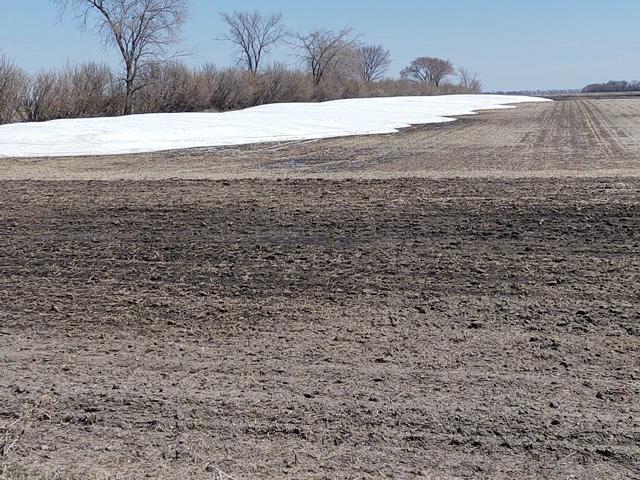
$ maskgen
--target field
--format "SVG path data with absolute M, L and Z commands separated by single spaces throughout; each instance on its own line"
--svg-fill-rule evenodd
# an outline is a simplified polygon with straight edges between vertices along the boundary
M 445 478 L 640 478 L 640 98 L 586 97 L 484 113 L 449 124 L 416 127 L 394 134 L 317 141 L 93 158 L 0 159 L 0 464 L 7 478 L 149 478 Z

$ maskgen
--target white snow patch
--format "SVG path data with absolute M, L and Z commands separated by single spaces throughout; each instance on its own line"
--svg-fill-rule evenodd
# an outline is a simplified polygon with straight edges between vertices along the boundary
M 305 140 L 355 135 L 391 133 L 412 125 L 453 121 L 454 117 L 488 109 L 513 108 L 506 105 L 527 102 L 549 101 L 541 98 L 518 96 L 484 95 L 451 95 L 447 96 L 374 98 L 341 100 L 318 103 L 269 104 L 244 110 L 221 113 L 193 113 L 145 114 L 120 117 L 60 120 L 38 123 L 23 123 L 0 126 L 0 157 L 42 157 L 121 154 L 201 147 L 207 147 L 268 142 Z

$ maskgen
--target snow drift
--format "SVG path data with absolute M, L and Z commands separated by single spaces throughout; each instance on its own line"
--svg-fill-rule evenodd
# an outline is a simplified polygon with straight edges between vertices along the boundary
M 264 105 L 244 110 L 221 113 L 192 113 L 146 114 L 121 117 L 59 120 L 39 123 L 25 123 L 0 126 L 0 157 L 41 157 L 120 154 L 190 148 L 315 139 L 355 135 L 391 133 L 412 125 L 453 121 L 456 116 L 472 114 L 481 110 L 507 108 L 514 103 L 548 101 L 534 97 L 487 95 L 451 95 L 449 96 L 374 98 L 341 100 L 318 103 L 296 103 Z

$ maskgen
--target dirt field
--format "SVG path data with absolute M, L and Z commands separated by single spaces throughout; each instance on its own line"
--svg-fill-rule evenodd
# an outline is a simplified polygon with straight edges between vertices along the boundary
M 0 160 L 0 469 L 6 478 L 114 479 L 487 478 L 640 478 L 640 99 L 592 99 L 565 101 L 484 114 L 449 125 L 413 128 L 398 134 L 296 144 L 92 159 Z

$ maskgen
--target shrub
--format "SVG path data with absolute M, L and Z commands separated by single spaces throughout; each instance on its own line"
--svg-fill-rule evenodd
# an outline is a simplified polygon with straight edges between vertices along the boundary
M 385 79 L 377 81 L 363 82 L 348 61 L 340 62 L 341 68 L 330 69 L 317 84 L 310 73 L 276 63 L 256 73 L 236 68 L 218 68 L 210 64 L 194 69 L 180 63 L 150 63 L 141 74 L 141 86 L 134 96 L 132 105 L 134 113 L 161 113 L 201 111 L 230 111 L 269 103 L 321 101 L 345 98 L 470 93 L 472 89 L 444 81 L 438 86 L 428 82 L 418 82 L 407 79 Z M 66 67 L 61 70 L 40 71 L 30 78 L 5 58 L 0 56 L 0 122 L 25 121 L 41 121 L 68 118 L 120 115 L 125 88 L 122 80 L 117 77 L 108 66 L 92 63 Z
M 31 78 L 21 101 L 21 112 L 24 119 L 28 121 L 42 121 L 66 118 L 73 118 L 103 116 L 109 116 L 117 114 L 117 102 L 119 95 L 118 87 L 109 68 L 105 66 L 92 63 L 88 63 L 77 67 L 68 67 L 60 71 L 41 71 Z
M 28 83 L 28 77 L 24 71 L 17 67 L 5 55 L 0 55 L 0 124 L 13 122 L 21 120 L 20 111 L 21 101 L 27 89 Z

